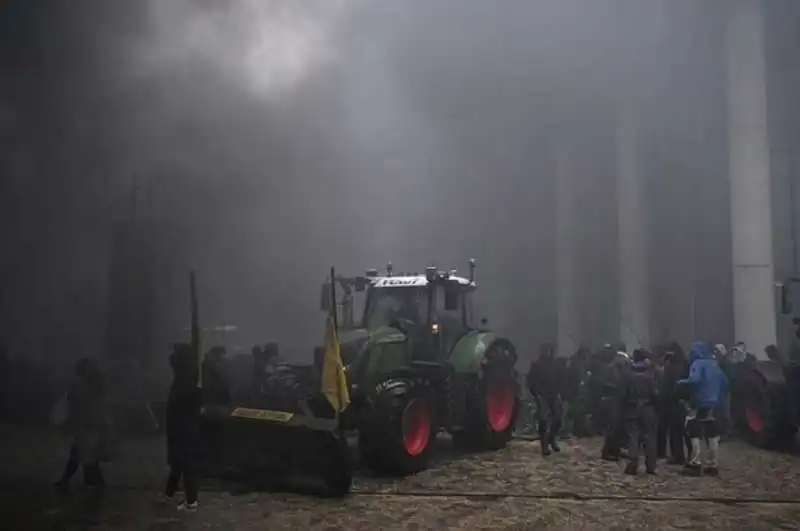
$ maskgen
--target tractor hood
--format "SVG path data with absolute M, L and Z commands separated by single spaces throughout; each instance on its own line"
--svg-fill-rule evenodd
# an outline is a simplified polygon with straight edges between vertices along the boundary
M 353 383 L 359 381 L 364 374 L 369 371 L 370 358 L 375 356 L 374 346 L 385 344 L 402 343 L 406 341 L 406 334 L 392 327 L 381 327 L 372 331 L 360 330 L 347 336 L 348 341 L 346 344 L 344 337 L 341 339 L 343 360 L 350 376 L 354 379 Z
M 406 338 L 405 334 L 395 328 L 389 327 L 381 327 L 372 331 L 361 328 L 341 331 L 339 335 L 340 348 L 343 361 L 346 366 L 353 364 L 366 349 L 369 344 L 404 342 Z
M 384 327 L 380 327 L 370 332 L 369 337 L 371 343 L 387 343 L 402 342 L 406 340 L 406 335 L 401 331 L 396 328 L 385 326 Z
M 360 350 L 364 344 L 369 338 L 369 333 L 364 329 L 352 329 L 348 330 L 340 331 L 339 335 L 340 349 L 341 354 L 344 364 L 348 365 L 354 361 L 358 356 Z

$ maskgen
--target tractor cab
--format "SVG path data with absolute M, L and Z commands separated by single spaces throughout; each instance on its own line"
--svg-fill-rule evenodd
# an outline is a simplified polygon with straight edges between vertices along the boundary
M 440 362 L 445 360 L 460 338 L 474 328 L 472 320 L 472 294 L 476 287 L 474 279 L 475 261 L 469 260 L 470 278 L 458 277 L 455 269 L 444 271 L 428 266 L 423 273 L 395 273 L 391 263 L 387 264 L 385 273 L 379 274 L 376 269 L 367 270 L 363 277 L 337 277 L 333 279 L 341 289 L 341 299 L 331 302 L 330 278 L 326 280 L 321 289 L 321 309 L 330 312 L 335 307 L 341 331 L 340 338 L 343 359 L 346 366 L 367 364 L 370 357 L 375 364 L 378 357 L 368 356 L 365 344 L 385 344 L 392 343 L 395 347 L 386 349 L 393 354 L 379 357 L 393 366 L 411 362 Z M 359 318 L 355 319 L 357 304 L 363 307 Z M 401 349 L 396 348 L 400 344 L 406 345 Z
M 448 272 L 427 267 L 424 274 L 414 273 L 402 273 L 395 275 L 391 263 L 387 265 L 385 275 L 379 275 L 377 270 L 369 270 L 361 277 L 336 277 L 335 281 L 341 287 L 342 295 L 335 305 L 339 325 L 343 332 L 342 343 L 347 344 L 349 338 L 365 339 L 369 335 L 381 335 L 399 332 L 405 335 L 416 357 L 430 360 L 443 359 L 453 347 L 459 338 L 473 328 L 472 317 L 472 293 L 476 287 L 474 279 L 475 261 L 470 260 L 470 278 L 458 277 L 454 268 Z M 330 300 L 330 279 L 326 279 L 321 290 L 321 310 L 330 311 L 334 302 Z M 363 312 L 358 320 L 354 319 L 356 302 L 363 304 Z M 363 301 L 359 301 L 355 296 L 360 293 L 364 293 Z
M 404 333 L 413 346 L 412 350 L 417 356 L 432 360 L 443 359 L 455 344 L 457 340 L 472 328 L 471 294 L 475 288 L 474 280 L 456 276 L 455 270 L 448 272 L 429 267 L 424 275 L 414 274 L 393 275 L 375 278 L 368 288 L 364 312 L 361 322 L 362 329 L 372 332 L 388 328 Z

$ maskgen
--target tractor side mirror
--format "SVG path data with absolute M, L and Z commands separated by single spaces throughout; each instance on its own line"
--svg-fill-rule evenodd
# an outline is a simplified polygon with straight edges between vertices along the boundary
M 780 285 L 781 311 L 782 315 L 788 315 L 792 313 L 792 307 L 790 295 L 790 289 L 788 284 L 785 283 Z
M 322 284 L 320 295 L 320 309 L 324 311 L 330 311 L 332 307 L 331 294 L 331 286 L 330 282 L 326 282 Z
M 446 311 L 454 311 L 460 309 L 460 290 L 458 284 L 455 282 L 449 282 L 445 285 L 444 302 L 444 306 Z

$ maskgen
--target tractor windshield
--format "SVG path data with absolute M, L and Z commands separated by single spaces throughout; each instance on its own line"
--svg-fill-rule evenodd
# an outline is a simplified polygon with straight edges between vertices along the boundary
M 390 325 L 394 319 L 405 319 L 417 324 L 423 322 L 426 314 L 426 300 L 424 288 L 404 287 L 383 287 L 370 289 L 367 296 L 363 325 L 366 329 L 371 330 Z

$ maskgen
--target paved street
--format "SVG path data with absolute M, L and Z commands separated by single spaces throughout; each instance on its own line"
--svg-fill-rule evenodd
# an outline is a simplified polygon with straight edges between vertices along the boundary
M 353 495 L 345 500 L 328 500 L 296 494 L 249 492 L 213 481 L 205 482 L 198 514 L 180 516 L 173 508 L 156 505 L 155 498 L 164 478 L 163 442 L 155 438 L 125 442 L 117 459 L 105 468 L 110 487 L 101 500 L 77 487 L 68 498 L 55 494 L 48 482 L 58 474 L 69 441 L 53 433 L 34 433 L 3 428 L 0 444 L 9 461 L 2 471 L 2 529 L 117 529 L 122 530 L 229 529 L 385 529 L 389 530 L 468 529 L 795 529 L 800 517 L 800 462 L 797 457 L 759 451 L 737 442 L 724 444 L 722 478 L 684 478 L 674 469 L 663 466 L 656 477 L 627 477 L 622 474 L 622 464 L 605 463 L 599 459 L 599 439 L 572 441 L 565 444 L 565 451 L 545 461 L 537 454 L 538 443 L 518 441 L 505 451 L 479 455 L 460 455 L 449 451 L 445 441 L 435 468 L 401 481 L 371 477 L 365 470 L 358 473 Z

